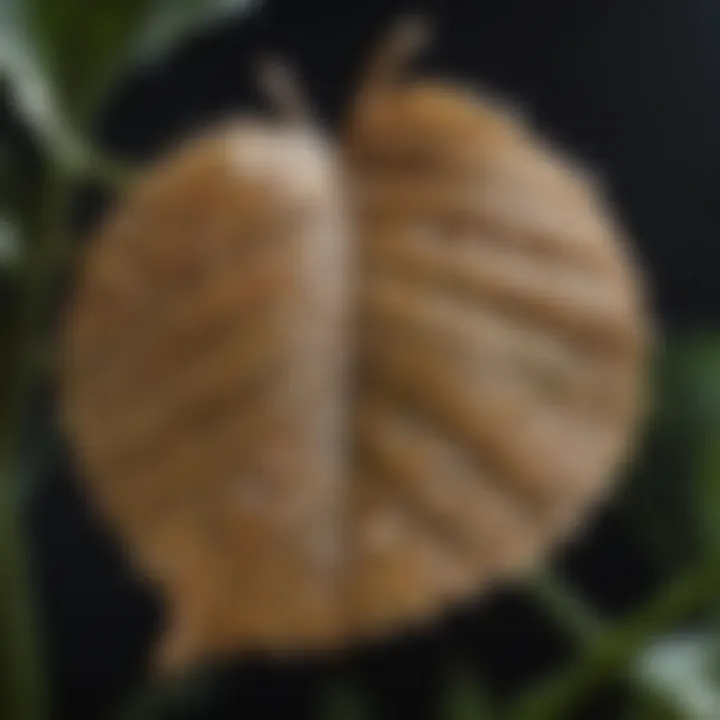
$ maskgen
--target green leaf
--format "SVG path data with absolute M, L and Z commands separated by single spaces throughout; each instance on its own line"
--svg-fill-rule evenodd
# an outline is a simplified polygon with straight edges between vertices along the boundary
M 702 553 L 720 554 L 720 333 L 696 334 L 676 342 L 668 356 L 666 378 L 665 429 L 669 436 L 677 438 L 678 450 L 687 462 L 685 477 L 678 477 L 677 481 L 686 487 L 690 497 L 693 525 L 697 530 Z
M 33 130 L 36 137 L 52 158 L 62 167 L 71 167 L 80 164 L 84 153 L 83 144 L 74 134 L 62 110 L 53 89 L 37 63 L 29 45 L 22 34 L 13 34 L 9 26 L 1 26 L 0 31 L 0 67 L 9 80 L 11 98 L 20 117 Z
M 28 0 L 21 5 L 17 0 L 7 0 L 0 16 L 0 75 L 8 78 L 13 101 L 24 122 L 30 127 L 53 162 L 71 173 L 92 176 L 112 185 L 122 182 L 126 175 L 126 170 L 100 157 L 83 134 L 118 78 L 139 63 L 155 60 L 185 36 L 200 29 L 205 25 L 251 6 L 254 0 Z
M 132 60 L 139 63 L 152 62 L 171 48 L 176 40 L 229 17 L 236 13 L 245 12 L 259 4 L 258 0 L 154 0 L 152 13 L 133 46 Z
M 713 650 L 711 634 L 697 633 L 688 635 L 666 637 L 650 645 L 639 658 L 634 672 L 647 683 L 655 685 L 664 695 L 673 699 L 685 720 L 703 720 L 720 717 L 720 687 L 712 672 L 711 656 Z
M 46 76 L 66 112 L 76 123 L 86 119 L 88 113 L 92 111 L 121 68 L 129 47 L 147 19 L 153 4 L 147 0 L 107 0 L 100 2 L 93 0 L 26 0 L 26 32 Z
M 252 0 L 112 0 L 25 0 L 24 30 L 48 79 L 67 114 L 77 123 L 88 120 L 104 100 L 113 84 L 138 61 L 156 58 L 190 33 L 197 31 L 208 22 L 248 8 Z
M 631 523 L 646 542 L 651 556 L 664 570 L 672 572 L 710 553 L 720 554 L 720 333 L 696 331 L 670 336 L 658 357 L 655 372 L 655 408 L 645 454 L 625 494 L 625 506 Z

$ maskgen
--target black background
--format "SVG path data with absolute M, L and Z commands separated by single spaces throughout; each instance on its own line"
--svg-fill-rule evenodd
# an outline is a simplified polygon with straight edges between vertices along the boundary
M 436 41 L 418 64 L 417 73 L 428 71 L 475 82 L 515 101 L 555 140 L 584 159 L 605 178 L 652 281 L 658 315 L 665 328 L 715 322 L 720 305 L 714 251 L 720 228 L 720 77 L 720 5 L 712 0 L 496 0 L 408 4 L 293 1 L 267 4 L 259 11 L 189 41 L 161 63 L 130 77 L 113 98 L 99 131 L 107 147 L 131 159 L 146 160 L 184 134 L 216 118 L 263 105 L 253 77 L 253 62 L 262 51 L 276 51 L 296 66 L 323 119 L 338 130 L 363 60 L 379 35 L 403 9 L 422 9 L 435 23 Z M 438 691 L 450 661 L 462 661 L 489 683 L 494 695 L 507 698 L 570 653 L 570 646 L 529 598 L 513 590 L 459 609 L 439 625 L 374 647 L 354 651 L 337 660 L 272 663 L 239 662 L 221 669 L 194 711 L 189 703 L 178 717 L 219 718 L 310 718 L 325 687 L 339 677 L 351 677 L 385 717 L 437 718 Z M 39 458 L 50 481 L 41 483 L 30 517 L 58 718 L 104 717 L 141 680 L 146 649 L 157 628 L 159 610 L 150 592 L 131 577 L 114 542 L 96 525 L 75 488 L 71 467 L 59 445 L 48 458 Z M 590 599 L 611 615 L 624 611 L 650 595 L 657 580 L 619 510 L 613 507 L 598 516 L 578 544 L 560 558 L 561 565 Z M 613 717 L 611 696 L 593 698 L 577 717 Z

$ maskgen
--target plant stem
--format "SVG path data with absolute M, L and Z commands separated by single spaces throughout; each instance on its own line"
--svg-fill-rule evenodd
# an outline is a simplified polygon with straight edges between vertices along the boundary
M 63 171 L 51 167 L 46 172 L 37 212 L 38 220 L 33 239 L 29 242 L 20 278 L 21 284 L 15 319 L 6 342 L 11 359 L 6 380 L 8 384 L 3 397 L 4 403 L 0 423 L 4 436 L 8 437 L 8 451 L 12 453 L 21 441 L 27 423 L 29 406 L 39 380 L 37 354 L 38 340 L 46 335 L 50 302 L 57 289 L 57 282 L 67 260 L 68 218 L 74 183 Z
M 715 562 L 701 565 L 675 582 L 637 613 L 609 629 L 585 650 L 580 659 L 567 668 L 524 695 L 509 716 L 515 720 L 563 720 L 579 700 L 630 663 L 650 638 L 657 636 L 688 614 L 699 609 L 716 590 L 720 577 L 720 569 Z
M 58 170 L 47 168 L 37 210 L 36 237 L 28 243 L 21 271 L 19 296 L 13 308 L 14 315 L 5 329 L 3 340 L 7 355 L 7 368 L 2 378 L 2 397 L 0 403 L 0 580 L 3 584 L 2 599 L 3 645 L 1 649 L 4 676 L 9 685 L 5 695 L 10 706 L 2 716 L 15 720 L 40 720 L 46 716 L 48 699 L 41 652 L 40 634 L 37 626 L 30 566 L 21 520 L 18 488 L 19 460 L 25 438 L 30 402 L 37 387 L 38 375 L 33 356 L 38 338 L 44 332 L 50 300 L 66 256 L 67 218 L 72 190 L 71 180 Z
M 46 715 L 47 690 L 43 680 L 39 634 L 36 628 L 28 560 L 24 552 L 25 544 L 15 502 L 14 488 L 11 482 L 14 472 L 9 452 L 3 452 L 2 467 L 0 474 L 0 583 L 2 587 L 0 598 L 0 629 L 1 637 L 0 658 L 2 697 L 2 717 L 15 720 L 42 720 Z
M 604 630 L 604 623 L 596 611 L 584 602 L 562 577 L 547 569 L 536 575 L 532 583 L 532 590 L 534 595 L 549 612 L 558 626 L 560 627 L 582 647 L 592 644 L 601 634 Z

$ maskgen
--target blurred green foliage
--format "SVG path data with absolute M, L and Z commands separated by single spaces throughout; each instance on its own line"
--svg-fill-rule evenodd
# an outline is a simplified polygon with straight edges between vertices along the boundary
M 318 714 L 319 720 L 371 720 L 372 716 L 367 700 L 353 684 L 346 679 L 339 679 L 330 685 L 322 697 Z
M 495 717 L 496 711 L 480 678 L 475 677 L 471 671 L 462 665 L 455 663 L 449 666 L 444 690 L 441 700 L 440 716 L 445 720 L 481 720 Z
M 720 558 L 720 333 L 697 333 L 674 339 L 666 349 L 659 385 L 662 390 L 658 429 L 662 443 L 672 451 L 684 468 L 675 480 L 685 494 L 691 515 L 687 524 L 674 526 L 694 529 L 694 543 L 698 553 L 713 555 Z
M 146 61 L 219 13 L 245 9 L 248 0 L 105 0 L 4 0 L 0 8 L 0 87 L 5 111 L 25 125 L 20 138 L 4 133 L 0 141 L 0 227 L 2 231 L 0 262 L 0 532 L 0 717 L 10 720 L 41 720 L 49 714 L 40 632 L 34 619 L 32 590 L 20 516 L 17 487 L 23 482 L 21 455 L 30 402 L 48 364 L 37 360 L 47 349 L 48 323 L 54 291 L 67 266 L 72 245 L 70 212 L 79 179 L 114 184 L 123 178 L 116 163 L 108 161 L 92 148 L 91 127 L 114 83 L 137 63 Z
M 0 581 L 0 717 L 10 720 L 43 720 L 49 711 L 40 699 L 44 685 L 39 635 L 32 619 L 32 591 L 23 575 L 26 562 L 14 488 L 20 481 L 17 450 L 30 396 L 40 379 L 43 365 L 35 362 L 38 347 L 44 348 L 53 288 L 65 269 L 71 245 L 69 209 L 79 180 L 113 185 L 123 180 L 123 167 L 94 148 L 89 129 L 120 77 L 144 63 L 152 62 L 204 22 L 247 8 L 249 0 L 6 0 L 0 7 L 0 92 L 12 99 L 10 106 L 39 148 L 9 136 L 0 138 Z M 639 537 L 668 580 L 667 587 L 629 617 L 616 622 L 602 620 L 569 588 L 546 574 L 530 590 L 557 621 L 562 622 L 578 646 L 575 661 L 532 687 L 510 707 L 498 709 L 491 704 L 478 678 L 451 665 L 440 713 L 448 720 L 470 720 L 496 717 L 563 720 L 586 694 L 614 678 L 625 677 L 636 690 L 629 694 L 628 719 L 698 718 L 717 697 L 719 661 L 698 663 L 698 656 L 720 659 L 716 637 L 720 544 L 720 332 L 700 331 L 667 337 L 659 351 L 654 383 L 655 407 L 644 454 L 621 501 Z M 320 716 L 347 720 L 371 717 L 370 709 L 356 693 L 334 687 Z M 144 693 L 132 717 L 158 717 L 168 691 Z M 695 620 L 695 645 L 673 642 L 672 637 L 688 620 Z

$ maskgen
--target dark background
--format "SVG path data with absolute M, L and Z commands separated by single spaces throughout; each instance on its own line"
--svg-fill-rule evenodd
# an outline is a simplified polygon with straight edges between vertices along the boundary
M 434 21 L 436 40 L 416 68 L 477 83 L 517 102 L 553 139 L 585 160 L 604 177 L 650 277 L 660 324 L 665 328 L 716 322 L 720 301 L 715 249 L 720 229 L 720 4 L 711 0 L 496 0 L 407 4 L 391 2 L 267 2 L 260 10 L 186 42 L 159 64 L 129 78 L 115 93 L 98 131 L 107 148 L 130 159 L 145 161 L 182 135 L 218 117 L 263 105 L 252 74 L 255 57 L 269 49 L 292 61 L 328 126 L 338 129 L 362 64 L 374 42 L 403 9 L 420 9 Z M 335 661 L 237 662 L 213 675 L 212 690 L 187 703 L 177 717 L 218 718 L 313 718 L 329 683 L 348 677 L 386 718 L 435 718 L 444 676 L 450 664 L 461 661 L 499 697 L 512 697 L 524 684 L 569 655 L 569 645 L 527 594 L 512 590 L 457 610 L 438 626 L 370 648 L 360 648 Z M 104 717 L 141 680 L 146 649 L 158 627 L 159 611 L 151 593 L 132 578 L 115 544 L 93 520 L 75 486 L 70 464 L 59 439 L 48 455 L 36 458 L 49 482 L 43 482 L 29 512 L 41 593 L 41 606 L 58 717 L 70 719 Z M 557 561 L 584 595 L 612 617 L 650 596 L 660 580 L 657 569 L 633 533 L 632 522 L 619 504 L 601 512 L 575 546 Z M 590 700 L 577 717 L 613 718 L 616 688 Z M 90 225 L 99 204 L 90 199 L 82 223 Z M 54 438 L 52 426 L 39 429 Z

